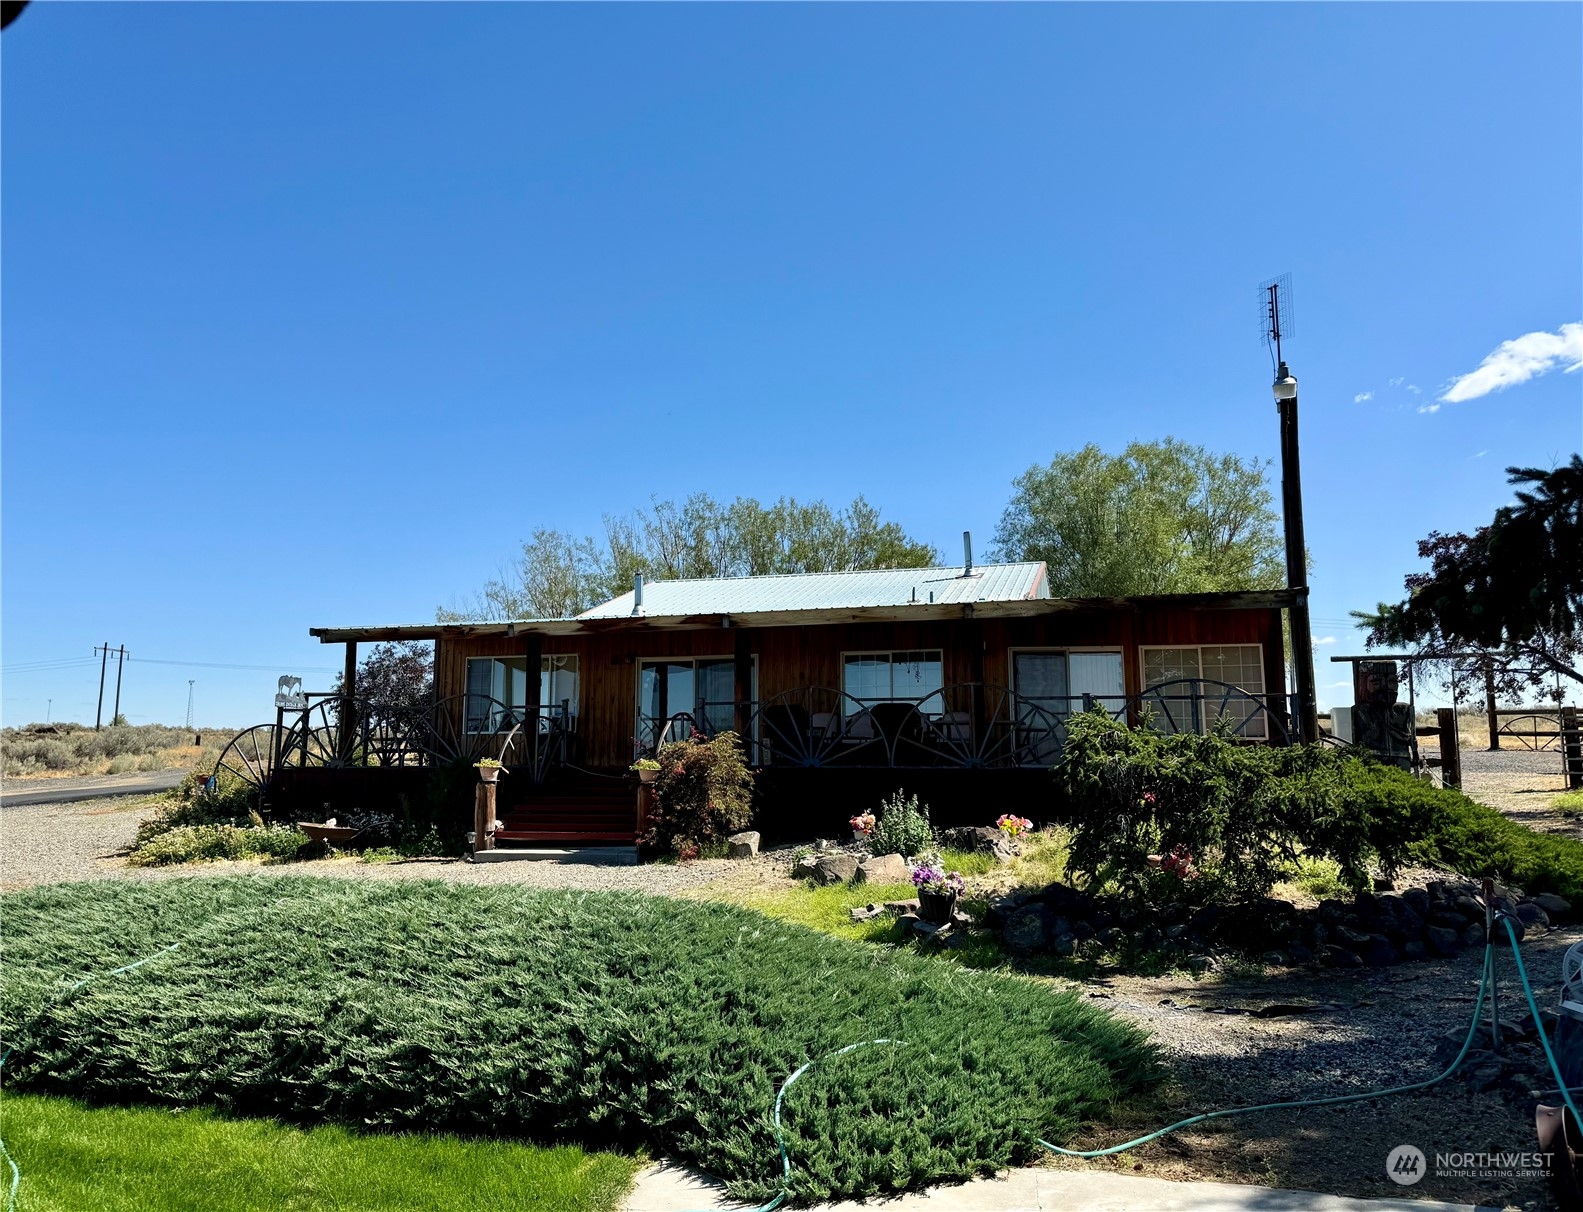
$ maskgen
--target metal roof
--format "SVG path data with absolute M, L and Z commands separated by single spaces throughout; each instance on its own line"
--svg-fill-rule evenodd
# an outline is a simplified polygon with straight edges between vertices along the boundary
M 706 614 L 733 615 L 793 611 L 840 610 L 930 604 L 972 604 L 1031 600 L 1049 597 L 1043 562 L 975 566 L 970 573 L 962 566 L 644 582 L 642 609 L 635 611 L 632 590 L 576 616 L 581 620 L 645 617 L 681 617 Z

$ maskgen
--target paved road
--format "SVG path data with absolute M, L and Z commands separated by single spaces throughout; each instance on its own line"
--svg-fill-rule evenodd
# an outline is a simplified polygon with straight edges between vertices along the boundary
M 31 781 L 13 780 L 8 789 L 0 793 L 0 807 L 5 807 L 73 802 L 109 797 L 150 794 L 176 787 L 186 776 L 186 771 L 175 770 L 135 775 L 53 779 Z

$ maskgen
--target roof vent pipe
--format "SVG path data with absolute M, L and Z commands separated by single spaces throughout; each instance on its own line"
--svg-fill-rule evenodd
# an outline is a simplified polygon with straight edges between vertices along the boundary
M 970 531 L 963 531 L 964 559 L 964 576 L 971 576 L 973 572 L 972 541 Z
M 633 608 L 632 613 L 636 615 L 642 613 L 643 607 L 643 594 L 644 582 L 642 572 L 635 572 L 633 576 Z

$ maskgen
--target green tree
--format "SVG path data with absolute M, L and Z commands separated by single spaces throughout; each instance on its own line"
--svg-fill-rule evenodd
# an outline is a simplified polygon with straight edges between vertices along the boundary
M 1476 650 L 1495 659 L 1497 669 L 1526 664 L 1583 683 L 1576 664 L 1583 647 L 1579 624 L 1583 614 L 1583 459 L 1574 454 L 1568 464 L 1548 472 L 1533 468 L 1507 467 L 1510 484 L 1519 486 L 1516 503 L 1498 508 L 1490 525 L 1470 535 L 1433 533 L 1418 545 L 1419 555 L 1431 561 L 1430 572 L 1407 576 L 1408 598 L 1395 604 L 1380 603 L 1375 613 L 1355 612 L 1370 628 L 1369 644 L 1410 645 L 1429 653 Z
M 1278 588 L 1285 584 L 1283 540 L 1267 482 L 1269 462 L 1213 453 L 1202 447 L 1168 438 L 1160 442 L 1132 443 L 1119 455 L 1110 455 L 1094 445 L 1056 455 L 1048 465 L 1032 467 L 1014 481 L 1014 492 L 995 533 L 994 554 L 1002 560 L 1043 560 L 1048 567 L 1050 592 L 1057 597 L 1097 597 Z
M 833 509 L 823 501 L 804 503 L 785 497 L 767 506 L 749 497 L 722 504 L 706 493 L 696 493 L 681 501 L 655 500 L 647 510 L 604 517 L 604 543 L 556 530 L 538 530 L 523 546 L 516 563 L 458 606 L 437 610 L 440 622 L 570 616 L 626 590 L 637 571 L 660 580 L 928 566 L 938 561 L 934 547 L 909 537 L 898 523 L 881 521 L 880 511 L 860 496 L 844 509 Z

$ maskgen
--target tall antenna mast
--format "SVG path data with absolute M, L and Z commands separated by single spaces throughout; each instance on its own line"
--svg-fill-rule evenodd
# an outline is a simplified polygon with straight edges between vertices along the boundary
M 1287 272 L 1261 284 L 1259 288 L 1259 319 L 1261 339 L 1271 352 L 1273 366 L 1278 369 L 1283 360 L 1282 353 L 1282 338 L 1293 336 L 1295 331 L 1291 275 Z
M 189 679 L 189 696 L 187 706 L 185 727 L 190 730 L 193 726 L 194 711 L 193 704 L 193 699 L 195 679 Z

